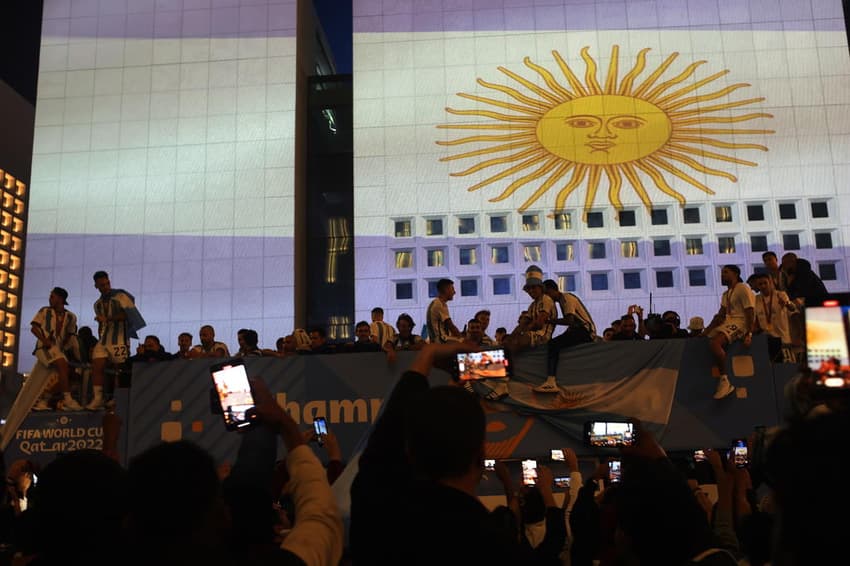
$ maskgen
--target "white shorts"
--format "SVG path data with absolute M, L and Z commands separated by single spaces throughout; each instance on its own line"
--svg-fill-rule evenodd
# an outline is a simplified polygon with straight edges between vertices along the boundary
M 718 334 L 722 334 L 726 336 L 728 343 L 730 343 L 738 339 L 742 339 L 747 332 L 745 325 L 733 322 L 728 322 L 720 325 L 713 329 L 708 335 L 709 338 L 712 338 Z
M 119 364 L 124 363 L 127 359 L 129 355 L 129 345 L 124 344 L 116 345 L 105 345 L 98 342 L 93 349 L 92 359 L 101 359 L 106 358 L 110 363 Z
M 39 363 L 46 367 L 49 366 L 59 359 L 68 359 L 66 357 L 56 344 L 47 349 L 43 348 L 38 348 L 35 353 L 36 358 Z

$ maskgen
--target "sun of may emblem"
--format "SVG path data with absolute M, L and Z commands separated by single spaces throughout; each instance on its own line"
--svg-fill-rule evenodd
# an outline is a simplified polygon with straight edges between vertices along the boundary
M 695 61 L 675 76 L 663 78 L 678 56 L 674 52 L 644 79 L 639 78 L 645 69 L 647 49 L 640 50 L 633 68 L 620 79 L 618 72 L 618 46 L 614 44 L 604 85 L 597 80 L 597 65 L 586 46 L 581 52 L 586 68 L 583 84 L 557 51 L 551 52 L 566 82 L 559 81 L 551 71 L 525 58 L 524 64 L 539 75 L 545 87 L 500 66 L 499 70 L 526 90 L 479 80 L 477 84 L 508 96 L 515 103 L 461 92 L 458 96 L 479 103 L 479 109 L 445 109 L 450 114 L 491 119 L 472 123 L 448 123 L 437 127 L 450 130 L 465 130 L 473 135 L 436 143 L 445 146 L 479 145 L 477 149 L 443 157 L 441 161 L 476 159 L 480 162 L 450 175 L 460 177 L 486 170 L 493 174 L 468 188 L 471 192 L 492 184 L 504 188 L 491 202 L 503 201 L 528 184 L 534 190 L 518 209 L 523 213 L 551 189 L 557 188 L 553 213 L 562 213 L 569 195 L 585 184 L 584 214 L 592 208 L 604 174 L 607 180 L 609 202 L 619 211 L 622 207 L 620 192 L 625 180 L 649 210 L 654 205 L 644 182 L 651 181 L 658 190 L 684 205 L 687 199 L 667 182 L 672 175 L 709 194 L 715 193 L 688 171 L 738 181 L 732 173 L 707 166 L 705 160 L 748 166 L 758 165 L 721 150 L 768 150 L 761 144 L 731 142 L 729 136 L 773 134 L 771 129 L 740 129 L 733 125 L 772 116 L 763 112 L 739 113 L 730 110 L 764 101 L 761 97 L 707 104 L 750 85 L 742 82 L 700 95 L 700 89 L 727 74 L 728 69 L 698 80 L 689 80 L 704 61 Z M 507 112 L 484 109 L 487 105 Z

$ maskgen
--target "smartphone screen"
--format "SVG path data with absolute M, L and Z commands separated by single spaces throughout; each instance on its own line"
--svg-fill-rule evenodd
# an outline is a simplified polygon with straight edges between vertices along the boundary
M 702 462 L 706 461 L 706 456 L 704 450 L 695 450 L 693 454 L 693 458 L 695 462 Z
M 504 348 L 495 348 L 477 352 L 457 353 L 455 361 L 455 372 L 458 379 L 464 381 L 500 378 L 508 378 L 512 375 L 510 358 Z
M 850 328 L 850 294 L 832 294 L 818 305 L 806 305 L 804 309 L 806 365 L 811 372 L 813 386 L 816 393 L 828 394 L 832 392 L 850 392 L 850 340 L 848 340 L 848 328 Z
M 486 459 L 485 458 L 484 463 L 485 470 L 489 471 L 493 471 L 495 466 L 495 459 Z
M 570 488 L 570 476 L 556 476 L 553 481 L 553 487 L 558 488 Z
M 211 373 L 215 388 L 221 407 L 225 425 L 228 430 L 241 430 L 246 429 L 254 423 L 256 418 L 255 404 L 243 360 L 230 360 L 212 366 Z
M 736 439 L 733 444 L 732 452 L 732 456 L 735 466 L 739 468 L 745 468 L 748 464 L 748 451 L 746 439 Z
M 320 445 L 323 445 L 325 437 L 327 434 L 327 428 L 326 419 L 322 417 L 316 417 L 313 422 L 314 427 L 314 431 L 317 437 L 317 440 Z
M 613 483 L 621 481 L 622 472 L 621 468 L 622 464 L 620 459 L 613 459 L 608 461 L 609 473 L 609 481 Z
M 523 485 L 528 486 L 536 485 L 537 479 L 537 464 L 536 460 L 531 459 L 522 461 L 522 479 Z
M 630 446 L 634 444 L 635 440 L 634 424 L 630 422 L 616 421 L 591 421 L 585 423 L 585 442 L 588 446 L 597 447 L 611 447 Z
M 563 451 L 562 449 L 551 449 L 551 454 L 550 459 L 553 461 L 563 461 L 565 460 L 564 456 Z

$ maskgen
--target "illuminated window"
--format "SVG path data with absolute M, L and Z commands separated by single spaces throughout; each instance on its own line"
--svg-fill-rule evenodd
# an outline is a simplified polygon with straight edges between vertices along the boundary
M 685 249 L 687 255 L 699 255 L 703 254 L 702 238 L 687 238 L 685 241 Z
M 572 242 L 561 242 L 555 244 L 556 253 L 556 257 L 557 261 L 574 261 L 574 246 Z
M 659 288 L 670 288 L 674 287 L 674 278 L 672 270 L 660 270 L 656 272 L 656 286 Z
M 641 272 L 623 272 L 623 281 L 624 289 L 641 289 Z
M 408 281 L 406 282 L 397 282 L 395 286 L 396 294 L 396 300 L 408 300 L 413 299 L 413 283 Z
M 763 235 L 753 235 L 750 240 L 752 252 L 756 253 L 760 253 L 768 251 L 768 243 L 767 236 Z
M 829 215 L 827 202 L 811 202 L 811 210 L 813 218 L 827 218 Z
M 837 280 L 837 271 L 835 263 L 819 263 L 818 266 L 819 274 L 820 278 L 824 281 L 833 281 Z
M 724 254 L 733 254 L 736 252 L 735 241 L 734 237 L 718 237 L 718 245 L 719 253 Z
M 522 217 L 522 231 L 536 231 L 540 229 L 540 218 L 539 214 L 523 214 Z
M 701 222 L 700 214 L 700 210 L 697 206 L 683 209 L 683 220 L 685 224 L 697 224 Z
M 663 239 L 653 241 L 654 255 L 658 257 L 671 255 L 671 247 L 670 240 Z
M 571 229 L 571 217 L 570 213 L 561 213 L 554 216 L 554 224 L 556 230 L 567 230 Z
M 437 285 L 438 281 L 436 280 L 431 280 L 433 281 L 428 281 L 428 294 L 429 298 L 433 298 L 437 296 L 438 294 Z
M 732 208 L 727 205 L 719 205 L 715 207 L 715 218 L 717 222 L 733 222 Z
M 575 274 L 562 274 L 558 276 L 558 283 L 559 289 L 563 289 L 567 292 L 576 292 L 577 288 L 576 282 L 576 278 Z
M 478 296 L 478 279 L 463 279 L 460 283 L 460 293 L 462 297 L 471 296 Z
M 706 278 L 706 273 L 705 269 L 701 268 L 694 269 L 689 269 L 688 271 L 689 285 L 693 287 L 702 287 L 706 286 L 707 279 Z
M 661 208 L 663 209 L 652 209 L 650 214 L 651 218 L 651 225 L 668 225 L 668 218 L 667 209 Z
M 608 273 L 595 273 L 591 275 L 591 289 L 594 291 L 608 291 Z
M 431 236 L 436 236 L 443 235 L 444 231 L 442 219 L 426 219 L 426 235 Z
M 621 252 L 621 256 L 625 258 L 635 258 L 639 257 L 639 249 L 637 241 L 622 241 L 620 244 Z
M 815 233 L 815 243 L 817 249 L 829 249 L 833 248 L 832 234 L 828 232 L 822 233 Z
M 783 203 L 779 204 L 779 211 L 780 219 L 786 220 L 793 219 L 797 219 L 796 207 L 795 203 Z
M 587 215 L 587 226 L 590 228 L 599 228 L 604 227 L 604 218 L 602 212 L 589 212 Z
M 764 209 L 763 205 L 759 204 L 752 205 L 747 205 L 747 216 L 749 221 L 763 221 L 765 218 L 764 213 Z
M 541 252 L 541 246 L 537 244 L 523 246 L 523 257 L 525 262 L 540 262 L 542 257 Z
M 589 259 L 604 259 L 606 256 L 606 248 L 604 242 L 591 242 L 588 244 L 589 248 Z
M 496 264 L 500 264 L 509 263 L 510 260 L 509 255 L 509 250 L 508 246 L 492 246 L 491 249 L 491 263 Z
M 782 237 L 783 242 L 783 246 L 786 251 L 793 250 L 800 250 L 800 238 L 799 234 L 783 234 Z
M 507 216 L 490 216 L 490 233 L 502 233 L 507 232 Z
M 493 295 L 502 296 L 511 294 L 511 277 L 494 277 L 493 280 Z
M 459 251 L 459 263 L 462 265 L 473 265 L 477 264 L 477 248 L 471 247 L 473 248 L 461 248 Z
M 427 265 L 430 267 L 440 267 L 444 265 L 444 260 L 445 254 L 444 249 L 427 249 Z
M 619 212 L 618 217 L 618 222 L 621 227 L 629 227 L 636 226 L 636 216 L 634 210 L 624 210 Z
M 403 251 L 395 251 L 395 265 L 396 269 L 400 269 L 409 268 L 413 267 L 413 255 L 411 251 L 407 250 Z
M 400 238 L 406 238 L 412 236 L 412 224 L 411 220 L 400 220 L 395 222 L 395 237 Z
M 472 217 L 459 217 L 458 220 L 458 234 L 475 234 L 475 219 Z

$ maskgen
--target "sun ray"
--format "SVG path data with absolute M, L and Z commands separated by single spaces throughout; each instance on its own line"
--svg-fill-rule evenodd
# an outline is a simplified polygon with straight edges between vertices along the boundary
M 631 163 L 625 163 L 622 168 L 624 174 L 629 181 L 638 196 L 648 210 L 652 210 L 652 203 L 646 190 Z
M 482 110 L 458 110 L 450 108 L 446 108 L 446 111 L 451 114 L 469 116 L 478 116 L 487 117 L 499 120 L 513 122 L 537 122 L 537 118 L 531 117 L 514 116 Z
M 595 167 L 590 169 L 588 177 L 587 188 L 584 207 L 584 214 L 587 214 L 593 206 L 598 188 L 602 169 L 598 167 Z
M 618 94 L 623 96 L 627 96 L 631 94 L 631 89 L 634 81 L 644 69 L 646 65 L 646 55 L 650 50 L 650 48 L 644 48 L 638 53 L 634 67 L 623 77 Z
M 575 168 L 571 179 L 563 189 L 557 194 L 554 213 L 558 214 L 562 212 L 566 201 L 569 196 L 579 185 L 584 179 L 588 166 L 584 164 L 578 164 Z
M 676 133 L 688 134 L 692 133 L 696 134 L 719 135 L 733 135 L 737 134 L 746 135 L 761 135 L 774 134 L 776 130 L 754 129 L 743 129 L 721 128 L 677 128 Z
M 602 94 L 602 91 L 596 77 L 597 67 L 595 60 L 589 55 L 589 47 L 585 46 L 581 51 L 581 57 L 585 62 L 586 66 L 585 81 L 591 94 L 596 95 Z
M 662 83 L 651 90 L 644 98 L 646 100 L 655 103 L 655 98 L 661 94 L 669 88 L 686 80 L 695 72 L 698 67 L 706 63 L 704 60 L 700 60 L 691 64 L 683 71 L 678 75 Z
M 515 89 L 502 85 L 491 83 L 479 78 L 477 81 L 481 86 L 504 93 L 518 101 L 545 111 L 549 109 L 551 105 L 524 95 Z
M 668 113 L 668 116 L 673 120 L 692 115 L 699 115 L 748 105 L 761 102 L 765 100 L 764 96 L 758 98 L 754 98 L 708 106 L 675 112 Z
M 478 102 L 483 102 L 498 107 L 534 116 L 538 118 L 544 114 L 538 110 L 489 98 L 471 94 L 463 93 L 457 93 L 457 96 Z
M 663 156 L 676 161 L 683 163 L 700 172 L 711 175 L 725 178 L 733 182 L 737 182 L 737 177 L 728 172 L 719 170 L 706 166 L 687 156 L 666 150 L 663 150 L 656 153 L 660 156 Z
M 589 95 L 587 91 L 558 51 L 553 50 L 552 54 L 562 72 L 565 76 L 576 95 L 581 97 Z
M 675 125 L 680 126 L 707 123 L 736 123 L 761 118 L 773 118 L 773 115 L 765 113 L 753 113 L 744 115 L 728 117 L 700 117 L 674 122 Z
M 668 149 L 712 159 L 720 160 L 747 166 L 757 166 L 757 163 L 717 153 L 690 147 L 679 143 L 668 143 L 667 146 Z
M 622 184 L 622 178 L 618 169 L 612 166 L 605 166 L 605 170 L 609 181 L 609 188 L 608 193 L 609 201 L 614 206 L 617 211 L 621 211 L 623 208 L 622 202 L 620 198 L 620 191 Z
M 536 154 L 541 151 L 539 148 L 532 148 L 515 154 L 491 159 L 474 165 L 467 169 L 460 172 L 450 173 L 450 176 L 457 177 L 466 176 L 489 167 L 500 164 L 504 164 L 519 160 Z
M 459 129 L 482 130 L 512 130 L 510 131 L 523 130 L 534 131 L 536 124 L 523 125 L 517 124 L 441 124 L 436 126 L 439 129 Z
M 528 183 L 543 176 L 554 168 L 561 161 L 552 155 L 541 167 L 522 177 L 514 181 L 498 196 L 490 199 L 490 202 L 498 202 L 506 199 L 513 195 L 519 188 Z
M 667 171 L 673 175 L 685 181 L 709 195 L 715 195 L 714 191 L 702 183 L 672 164 L 654 155 L 647 157 L 650 162 Z
M 544 152 L 542 153 L 530 158 L 491 177 L 468 188 L 468 192 L 473 192 L 487 185 L 510 176 L 526 168 L 534 165 L 546 159 L 549 155 Z
M 543 78 L 545 83 L 549 86 L 552 91 L 559 94 L 564 98 L 560 101 L 570 100 L 576 97 L 569 91 L 559 84 L 551 72 L 544 68 L 532 62 L 529 57 L 524 57 L 524 63 L 525 65 L 536 72 Z
M 509 77 L 520 83 L 531 91 L 554 104 L 559 104 L 562 100 L 554 96 L 546 90 L 541 88 L 527 79 L 505 68 L 500 66 L 498 70 Z
M 680 193 L 669 186 L 669 185 L 657 169 L 649 163 L 645 163 L 644 160 L 639 160 L 634 162 L 635 166 L 642 170 L 647 175 L 651 178 L 659 190 L 678 201 L 683 206 L 686 202 L 685 197 Z
M 672 101 L 682 96 L 698 89 L 729 73 L 729 70 L 724 70 L 698 81 L 688 86 L 668 94 L 665 96 L 655 101 L 655 104 L 662 105 L 669 101 Z
M 738 89 L 751 86 L 745 83 L 738 83 L 712 93 L 688 98 L 672 104 L 663 106 L 664 110 L 668 110 L 672 111 L 693 104 L 717 99 L 733 92 Z
M 564 162 L 559 165 L 557 170 L 551 174 L 547 180 L 519 207 L 518 211 L 523 212 L 526 210 L 544 194 L 571 169 L 575 166 L 575 162 Z
M 616 94 L 616 86 L 618 74 L 618 66 L 619 46 L 615 44 L 612 46 L 611 59 L 605 84 L 605 94 Z
M 764 151 L 768 151 L 768 147 L 758 144 L 726 142 L 710 138 L 695 136 L 674 135 L 670 137 L 672 141 L 679 142 L 689 142 L 727 149 L 754 149 Z
M 533 132 L 527 132 L 525 133 L 519 133 L 499 135 L 479 135 L 466 137 L 448 141 L 436 141 L 437 145 L 446 146 L 453 146 L 467 143 L 486 142 L 509 141 L 535 137 Z
M 490 154 L 513 150 L 535 144 L 537 143 L 535 139 L 530 139 L 526 141 L 508 143 L 475 150 L 457 154 L 440 158 L 440 162 L 444 162 Z
M 636 98 L 641 98 L 644 92 L 652 86 L 655 82 L 669 67 L 675 60 L 679 54 L 678 52 L 674 52 L 653 71 L 635 91 L 630 95 Z

